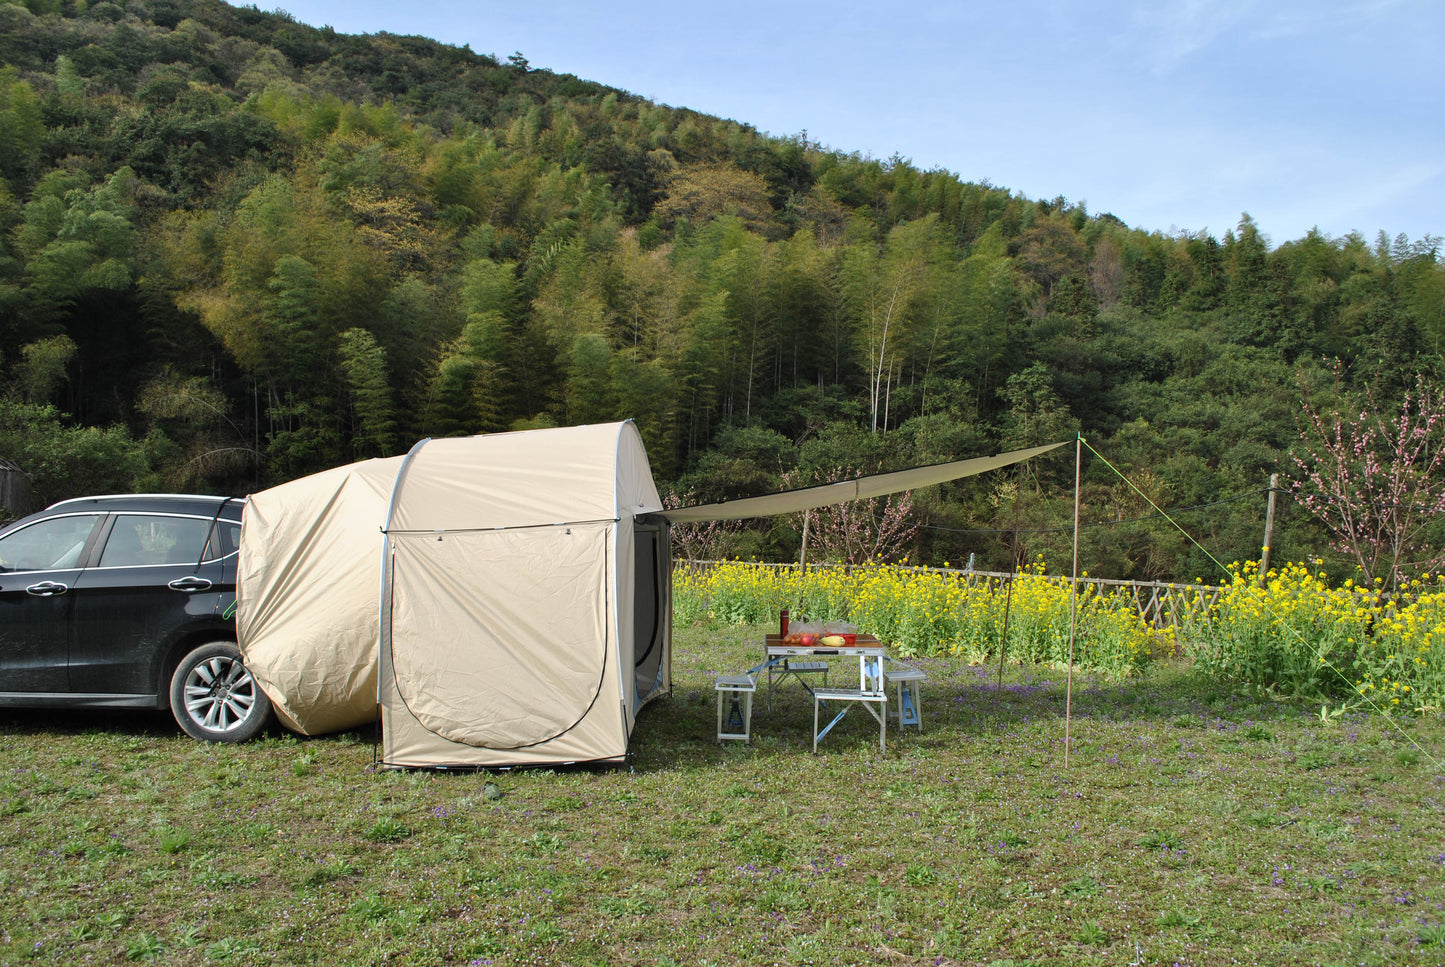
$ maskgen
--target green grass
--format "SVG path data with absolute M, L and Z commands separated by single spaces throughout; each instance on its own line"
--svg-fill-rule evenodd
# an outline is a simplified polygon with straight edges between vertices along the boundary
M 715 744 L 713 676 L 757 663 L 760 628 L 679 631 L 674 660 L 675 694 L 644 711 L 635 739 L 634 769 L 493 773 L 501 798 L 488 798 L 483 774 L 372 772 L 370 732 L 304 740 L 279 734 L 238 747 L 199 745 L 160 716 L 14 711 L 0 714 L 0 963 L 228 964 L 1131 964 L 1438 964 L 1445 945 L 1445 722 L 1351 714 L 1322 720 L 1318 707 L 1235 692 L 1165 664 L 1126 684 L 1075 680 L 1071 766 L 1063 768 L 1062 674 L 1011 667 L 997 690 L 995 672 L 948 659 L 925 659 L 924 733 L 890 731 L 886 757 L 865 714 L 852 714 L 810 755 L 811 708 L 795 684 L 755 709 L 753 746 Z

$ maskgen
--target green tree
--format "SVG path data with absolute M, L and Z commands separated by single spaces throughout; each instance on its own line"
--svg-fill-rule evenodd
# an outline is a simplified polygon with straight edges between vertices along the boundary
M 439 437 L 462 436 L 475 432 L 478 423 L 473 392 L 476 362 L 466 354 L 453 352 L 442 357 L 437 364 L 428 385 L 422 413 L 423 435 Z
M 616 401 L 617 416 L 635 420 L 655 472 L 667 478 L 675 475 L 677 468 L 673 406 L 675 397 L 672 373 L 657 360 L 640 361 L 625 353 L 613 356 L 609 375 L 612 396 Z
M 0 67 L 0 177 L 17 182 L 28 179 L 39 163 L 40 150 L 45 131 L 40 102 L 30 84 L 23 80 L 14 66 Z
M 1021 449 L 1067 439 L 1076 434 L 1079 426 L 1055 390 L 1051 373 L 1042 363 L 1037 362 L 1008 379 L 1003 394 L 1011 407 L 1005 416 L 1001 443 L 1006 450 Z
M 58 387 L 68 379 L 67 369 L 77 350 L 75 342 L 68 335 L 58 335 L 27 344 L 21 348 L 22 358 L 15 366 L 12 376 L 14 389 L 18 391 L 18 397 L 26 403 L 45 404 L 53 402 Z
M 670 226 L 680 219 L 699 224 L 723 215 L 737 217 L 753 232 L 765 232 L 773 214 L 765 178 L 725 163 L 692 166 L 678 171 L 669 180 L 663 197 L 656 207 L 655 214 L 664 226 Z
M 226 395 L 205 376 L 182 376 L 172 368 L 167 367 L 143 385 L 136 400 L 136 410 L 149 422 L 153 439 L 168 441 L 176 447 L 176 452 L 164 454 L 162 473 L 166 486 L 172 489 L 204 491 L 210 489 L 226 490 L 224 482 L 258 468 L 261 455 L 248 442 L 241 428 L 232 420 Z
M 956 303 L 959 307 L 959 344 L 964 347 L 956 364 L 964 377 L 973 385 L 975 396 L 985 416 L 992 415 L 996 390 L 1003 384 L 1019 350 L 1024 322 L 1022 298 L 1016 283 L 1011 261 L 1006 254 L 1006 243 L 996 228 L 990 228 L 975 246 L 956 274 Z
M 367 329 L 355 327 L 340 333 L 338 346 L 341 366 L 346 378 L 353 415 L 352 447 L 358 457 L 389 456 L 394 448 L 396 422 L 385 350 Z
M 133 194 L 135 189 L 133 172 L 122 168 L 94 187 L 84 173 L 53 171 L 40 179 L 24 209 L 23 220 L 12 235 L 15 251 L 25 263 L 24 312 L 37 323 L 54 322 L 88 293 L 126 291 L 133 284 L 134 266 Z
M 678 402 L 679 416 L 685 411 L 685 452 L 689 455 L 698 450 L 710 439 L 721 405 L 721 391 L 724 373 L 724 361 L 719 349 L 725 342 L 727 335 L 727 291 L 723 290 L 702 298 L 686 317 L 683 345 L 679 353 L 677 368 L 680 397 Z
M 263 371 L 286 388 L 299 387 L 314 379 L 320 371 L 320 284 L 315 266 L 299 255 L 286 254 L 277 259 L 262 301 L 263 324 L 268 358 Z
M 31 479 L 36 497 L 47 503 L 77 496 L 99 493 L 122 493 L 156 488 L 150 473 L 150 456 L 144 443 L 135 440 L 123 426 L 103 427 L 79 426 L 65 420 L 53 406 L 0 399 L 0 452 L 25 469 Z
M 870 426 L 874 432 L 886 428 L 888 402 L 895 379 L 900 375 L 905 354 L 912 340 L 926 300 L 938 297 L 932 288 L 937 278 L 936 269 L 946 252 L 936 216 L 894 227 L 882 248 L 866 245 L 851 246 L 844 256 L 842 275 L 845 294 L 854 320 L 857 341 L 863 353 L 868 387 Z
M 520 371 L 518 345 L 521 326 L 518 320 L 516 264 L 484 258 L 470 261 L 462 271 L 461 303 L 466 315 L 466 322 L 457 348 L 472 362 L 472 393 L 478 431 L 493 432 L 505 428 L 508 415 L 516 412 L 515 394 L 516 373 Z
M 1051 296 L 1055 285 L 1083 269 L 1086 253 L 1085 246 L 1073 228 L 1060 213 L 1036 222 L 1025 230 L 1019 241 L 1018 265 L 1023 274 L 1039 285 L 1046 299 Z
M 613 418 L 615 410 L 610 398 L 610 376 L 612 354 L 606 338 L 599 333 L 583 333 L 576 337 L 567 363 L 566 415 L 568 423 L 576 425 L 604 422 Z

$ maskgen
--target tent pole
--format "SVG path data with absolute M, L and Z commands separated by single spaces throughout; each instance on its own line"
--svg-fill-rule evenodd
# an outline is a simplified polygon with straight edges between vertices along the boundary
M 1020 465 L 1015 501 L 1015 518 L 1011 544 L 1011 565 L 1006 592 L 1004 623 L 999 649 L 999 659 L 997 689 L 1002 692 L 1002 678 L 1010 621 L 1012 592 L 1017 573 L 1020 564 L 1018 546 L 1021 521 L 1021 497 L 1023 481 L 1023 464 Z
M 999 648 L 999 655 L 998 672 L 996 690 L 1002 691 L 1002 677 L 1005 660 L 1005 655 L 1008 638 L 1012 593 L 1015 576 L 1012 570 L 1007 579 L 1004 621 Z M 1013 568 L 1017 568 L 1017 559 L 1016 554 L 1011 564 Z
M 1074 664 L 1078 580 L 1079 576 L 1078 559 L 1081 479 L 1082 451 L 1083 440 L 1081 433 L 1076 440 L 1076 469 L 1073 544 L 1073 565 L 1070 601 L 1070 624 L 1066 694 L 1066 708 L 1064 754 L 1064 769 L 1068 768 L 1070 755 L 1072 676 Z

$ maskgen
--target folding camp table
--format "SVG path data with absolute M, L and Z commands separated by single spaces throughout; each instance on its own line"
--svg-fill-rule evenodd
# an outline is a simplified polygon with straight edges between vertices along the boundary
M 813 749 L 816 753 L 817 744 L 845 715 L 849 706 L 845 705 L 826 725 L 819 729 L 819 710 L 825 702 L 860 703 L 880 724 L 880 749 L 886 750 L 887 699 L 883 669 L 885 647 L 872 635 L 858 635 L 854 646 L 828 647 L 816 644 L 806 646 L 784 642 L 778 635 L 767 635 L 765 647 L 766 664 L 770 671 L 769 688 L 771 701 L 772 676 L 771 669 L 775 664 L 801 657 L 820 657 L 828 659 L 857 659 L 859 674 L 857 688 L 815 688 L 799 676 L 800 681 L 814 700 L 814 728 Z

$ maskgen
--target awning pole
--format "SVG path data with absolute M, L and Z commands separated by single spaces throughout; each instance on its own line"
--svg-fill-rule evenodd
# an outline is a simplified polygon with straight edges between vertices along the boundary
M 1070 623 L 1066 693 L 1066 709 L 1064 755 L 1064 769 L 1069 767 L 1071 731 L 1071 708 L 1072 676 L 1074 664 L 1075 637 L 1079 572 L 1078 563 L 1082 450 L 1083 441 L 1081 433 L 1076 440 L 1076 469 L 1073 544 L 1073 567 L 1070 602 Z
M 1024 464 L 1020 464 L 1015 501 L 1015 517 L 1011 543 L 1011 566 L 1007 582 L 1003 630 L 999 648 L 999 660 L 997 690 L 1002 692 L 1002 677 L 1009 632 L 1012 594 L 1017 573 L 1020 569 L 1019 550 L 1019 530 L 1021 526 L 1021 515 L 1020 504 L 1023 481 L 1023 468 Z

